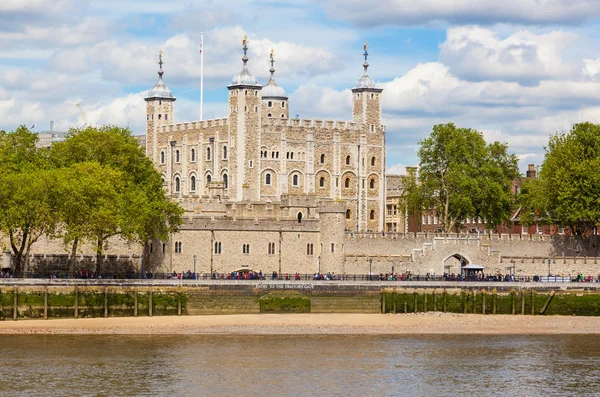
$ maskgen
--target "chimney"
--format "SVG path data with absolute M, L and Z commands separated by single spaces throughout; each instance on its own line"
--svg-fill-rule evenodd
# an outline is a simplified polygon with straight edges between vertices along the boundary
M 51 133 L 54 132 L 54 121 L 50 121 L 50 131 Z
M 528 167 L 528 169 L 526 173 L 526 177 L 531 179 L 536 178 L 536 172 L 535 165 L 533 164 L 529 164 Z

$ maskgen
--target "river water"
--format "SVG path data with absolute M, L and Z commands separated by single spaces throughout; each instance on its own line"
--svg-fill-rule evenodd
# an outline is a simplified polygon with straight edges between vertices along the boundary
M 600 396 L 600 337 L 567 335 L 561 336 L 326 336 L 207 336 L 203 335 L 167 336 L 4 335 L 0 339 L 0 396 L 336 396 Z

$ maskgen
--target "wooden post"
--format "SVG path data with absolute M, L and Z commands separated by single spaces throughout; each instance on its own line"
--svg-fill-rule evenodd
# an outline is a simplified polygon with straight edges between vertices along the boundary
M 78 318 L 79 304 L 79 292 L 77 287 L 75 287 L 75 293 L 74 314 L 74 318 L 76 319 Z
M 445 288 L 443 291 L 443 312 L 446 312 L 447 310 L 447 293 Z
M 104 317 L 107 318 L 108 316 L 108 292 L 107 287 L 104 287 Z
M 465 315 L 467 312 L 467 300 L 468 292 L 461 292 L 463 302 L 463 311 Z
M 407 311 L 407 303 L 406 292 L 403 293 L 404 299 L 403 305 L 404 307 L 404 312 L 406 315 Z
M 396 289 L 394 289 L 393 292 L 393 313 L 395 314 L 397 313 L 396 300 L 397 295 L 396 294 Z
M 433 291 L 433 311 L 436 312 L 437 312 L 437 296 L 435 288 Z
M 385 298 L 386 295 L 385 292 L 382 292 L 381 309 L 381 313 L 384 314 L 386 313 Z
M 523 290 L 521 290 L 521 315 L 524 315 L 525 313 L 525 291 Z
M 516 291 L 511 291 L 511 299 L 512 311 L 512 315 L 515 315 L 516 313 Z
M 17 320 L 18 316 L 18 287 L 15 286 L 13 290 L 13 298 L 14 303 L 13 308 L 13 319 L 16 320 Z
M 417 313 L 417 307 L 418 299 L 416 289 L 413 294 L 414 294 L 414 313 Z
M 482 290 L 482 314 L 485 315 L 486 313 L 486 289 Z
M 540 310 L 540 314 L 543 315 L 544 315 L 551 301 L 555 294 L 555 293 L 554 289 L 550 294 L 542 309 Z
M 138 315 L 138 291 L 136 290 L 134 290 L 134 317 L 137 317 Z
M 148 306 L 149 316 L 152 317 L 152 291 L 151 289 L 148 293 Z
M 179 292 L 178 295 L 178 316 L 181 316 L 182 312 L 181 301 L 181 292 Z
M 473 300 L 472 307 L 472 313 L 475 314 L 476 312 L 476 290 L 473 290 L 472 293 Z
M 47 320 L 48 316 L 48 290 L 46 286 L 44 293 L 44 319 Z
M 493 299 L 493 314 L 496 314 L 497 308 L 497 292 L 498 291 L 494 290 Z
M 534 312 L 534 291 L 535 290 L 531 289 L 531 294 L 530 298 L 531 302 L 531 315 L 532 315 L 536 314 Z
M 3 304 L 2 297 L 2 291 L 0 288 L 0 321 L 4 320 L 5 316 Z
M 424 294 L 424 312 L 427 312 L 428 310 L 428 296 L 426 291 Z

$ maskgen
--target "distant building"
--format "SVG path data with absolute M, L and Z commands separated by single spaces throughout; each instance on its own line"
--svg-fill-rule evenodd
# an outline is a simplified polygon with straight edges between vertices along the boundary
M 38 136 L 38 142 L 36 143 L 36 147 L 41 148 L 48 148 L 55 142 L 59 142 L 64 141 L 67 133 L 65 132 L 55 131 L 54 126 L 54 121 L 50 121 L 50 129 L 37 132 Z

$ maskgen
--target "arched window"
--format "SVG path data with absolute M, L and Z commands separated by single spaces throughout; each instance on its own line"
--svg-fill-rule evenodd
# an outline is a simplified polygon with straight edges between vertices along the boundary
M 346 211 L 346 219 L 351 219 L 351 211 L 352 210 L 348 209 Z
M 207 147 L 206 156 L 206 160 L 210 160 L 211 158 L 211 151 L 210 147 Z
M 160 160 L 161 164 L 164 164 L 165 162 L 165 155 L 164 151 L 161 151 L 160 156 Z
M 282 101 L 281 105 L 283 109 L 284 107 L 285 109 L 285 101 Z
M 375 187 L 375 179 L 373 178 L 371 179 L 370 180 L 369 185 L 370 189 L 374 189 Z
M 180 181 L 179 177 L 176 177 L 175 180 L 175 192 L 179 192 L 180 190 Z
M 175 162 L 178 163 L 180 162 L 180 154 L 179 150 L 176 150 L 175 157 Z
M 195 154 L 195 150 L 193 147 L 190 152 L 191 161 L 193 162 L 196 161 Z
M 350 155 L 347 155 L 346 158 L 346 165 L 350 165 Z
M 271 153 L 271 158 L 275 158 L 275 153 L 273 150 Z
M 272 116 L 271 112 L 270 114 L 269 112 L 267 115 L 268 118 L 271 118 Z
M 320 159 L 320 163 L 323 164 L 324 164 L 325 160 L 325 155 L 323 154 L 321 154 Z
M 325 178 L 324 177 L 320 177 L 319 184 L 320 187 L 324 187 L 325 182 Z
M 196 190 L 196 180 L 195 176 L 192 175 L 190 179 L 190 191 L 192 191 L 192 192 Z
M 168 114 L 165 114 L 165 120 L 168 120 Z
M 370 213 L 370 220 L 374 220 L 375 218 L 375 210 L 371 210 Z
M 298 212 L 297 216 L 298 222 L 299 223 L 301 223 L 303 215 L 302 216 L 302 212 Z
M 345 184 L 345 188 L 349 188 L 350 186 L 350 178 L 346 178 L 344 184 Z
M 207 175 L 206 178 L 206 182 L 209 183 L 211 182 L 211 175 Z
M 227 147 L 225 146 L 223 146 L 223 159 L 227 159 Z
M 271 174 L 269 173 L 268 172 L 265 176 L 265 185 L 271 185 Z
M 228 176 L 227 174 L 223 174 L 223 178 L 224 188 L 227 189 L 228 189 Z
M 293 186 L 298 186 L 299 184 L 299 182 L 298 175 L 293 175 L 293 183 L 292 181 Z
M 375 166 L 376 159 L 377 158 L 373 157 L 371 159 L 371 166 Z
M 294 154 L 292 151 L 290 154 L 290 159 L 293 159 L 294 158 Z
M 162 116 L 160 113 L 158 116 L 159 121 L 161 119 L 162 117 Z
M 267 104 L 270 109 L 273 105 L 272 101 L 268 101 L 268 104 Z
M 284 119 L 285 118 L 285 114 L 281 114 L 281 118 Z

